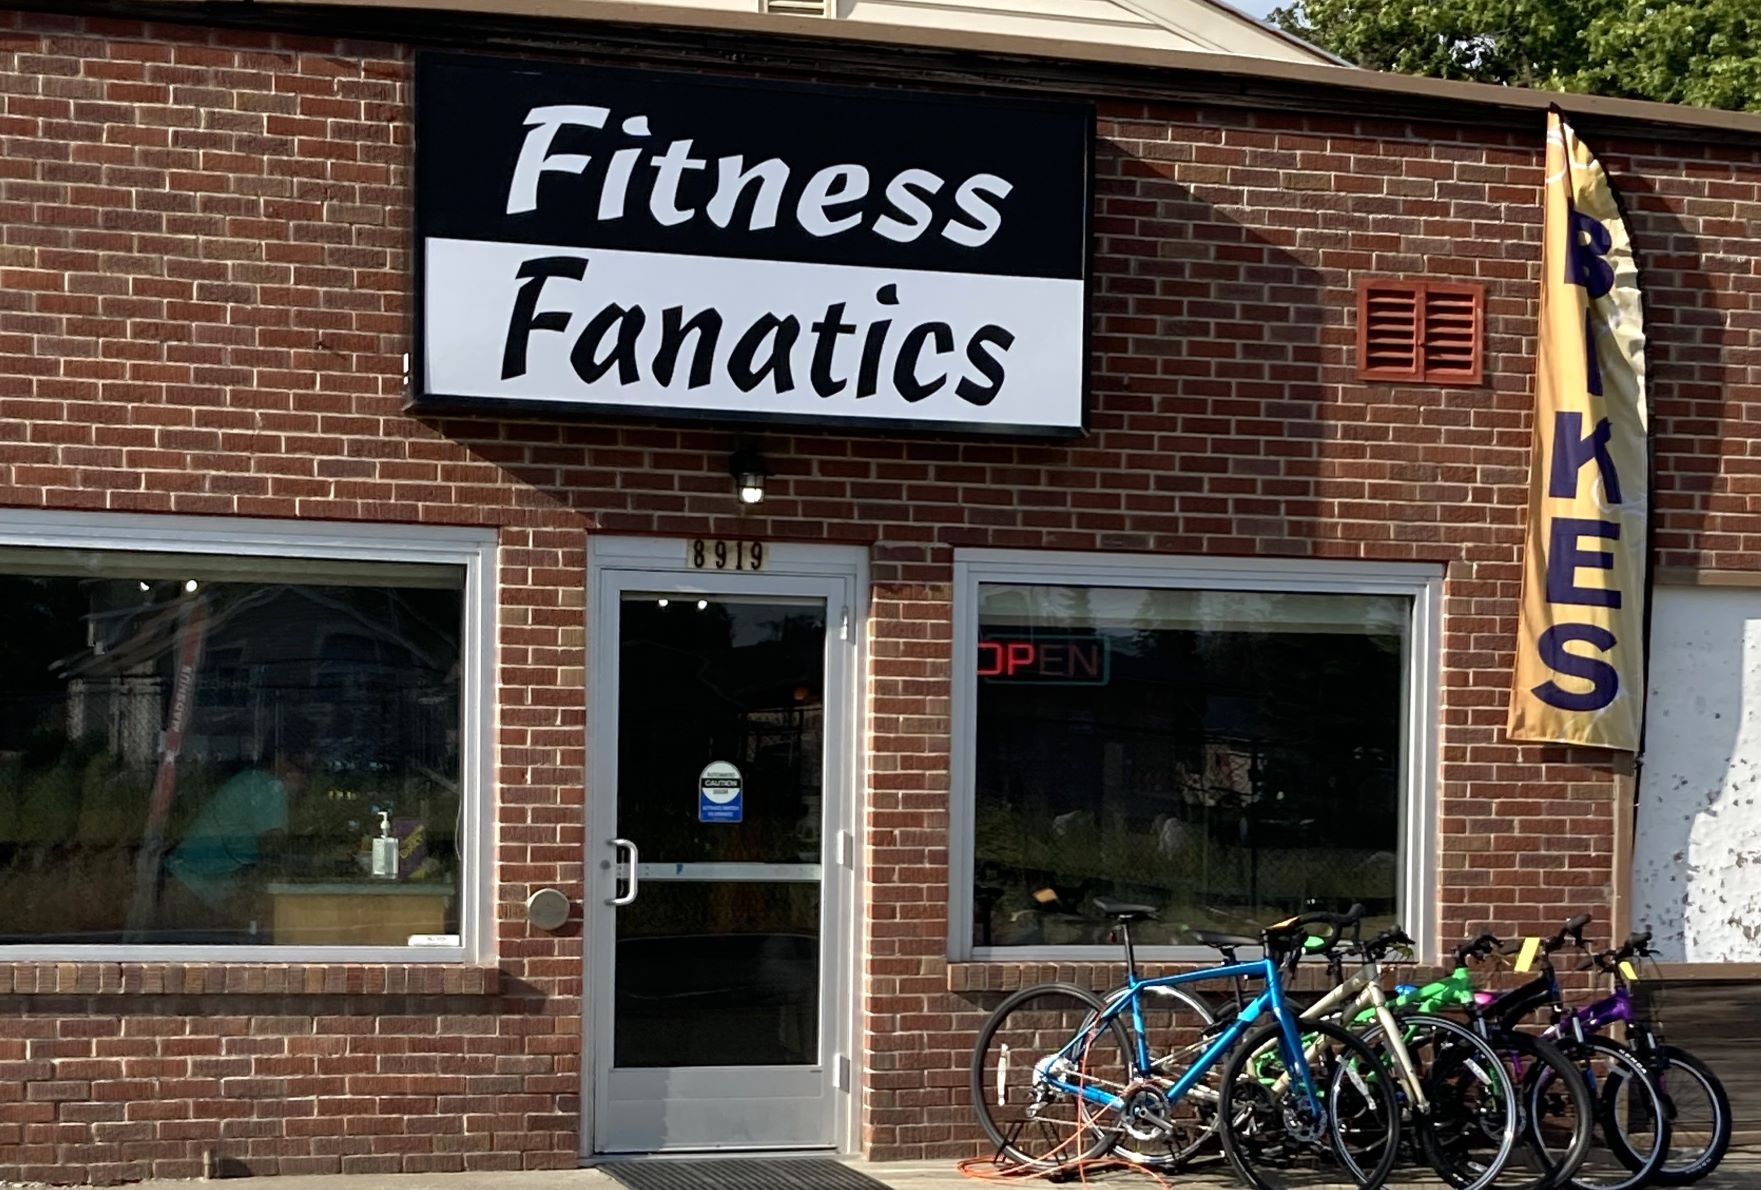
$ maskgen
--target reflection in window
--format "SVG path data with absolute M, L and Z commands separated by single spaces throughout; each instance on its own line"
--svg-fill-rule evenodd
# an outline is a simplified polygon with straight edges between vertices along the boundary
M 978 946 L 1104 944 L 1110 928 L 1090 904 L 1095 894 L 1156 905 L 1161 918 L 1133 932 L 1148 944 L 1189 944 L 1192 929 L 1240 930 L 1309 907 L 1336 908 L 1361 900 L 1375 917 L 1391 921 L 1397 912 L 1404 700 L 1412 601 L 1404 596 L 981 584 L 979 604 L 973 943 Z
M 0 943 L 408 945 L 413 937 L 458 944 L 462 568 L 17 548 L 0 550 L 0 901 Z M 373 838 L 389 834 L 376 867 Z

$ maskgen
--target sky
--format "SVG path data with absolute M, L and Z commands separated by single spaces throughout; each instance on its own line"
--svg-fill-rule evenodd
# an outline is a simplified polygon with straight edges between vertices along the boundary
M 1226 0 L 1232 5 L 1253 16 L 1263 19 L 1268 12 L 1282 0 Z

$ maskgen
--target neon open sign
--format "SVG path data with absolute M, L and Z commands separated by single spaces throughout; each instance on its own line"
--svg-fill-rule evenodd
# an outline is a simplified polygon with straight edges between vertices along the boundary
M 977 675 L 989 681 L 1026 682 L 1055 685 L 1105 685 L 1111 676 L 1109 642 L 1104 638 L 1073 636 L 1041 636 L 1030 638 L 995 638 L 978 641 Z

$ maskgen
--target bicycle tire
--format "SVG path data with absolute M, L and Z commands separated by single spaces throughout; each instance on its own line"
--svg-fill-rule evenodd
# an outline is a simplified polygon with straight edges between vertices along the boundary
M 1718 1168 L 1731 1143 L 1732 1115 L 1728 1095 L 1719 1079 L 1704 1062 L 1681 1048 L 1664 1045 L 1635 1053 L 1659 1091 L 1671 1125 L 1667 1157 L 1651 1176 L 1653 1185 L 1684 1186 L 1700 1181 Z M 1704 1095 L 1712 1115 L 1711 1134 L 1705 1147 L 1697 1152 L 1685 1150 L 1682 1144 L 1682 1104 L 1688 1093 Z M 1617 1124 L 1605 1137 L 1619 1158 L 1636 1170 L 1642 1159 L 1629 1143 L 1610 1104 L 1605 1106 L 1602 1114 Z M 1610 1085 L 1604 1095 L 1611 1096 L 1618 1090 Z
M 1086 1063 L 1100 1038 L 1110 1038 L 1122 1059 L 1130 1056 L 1129 1040 L 1117 1017 L 1096 1028 L 1105 1005 L 1097 995 L 1076 985 L 1053 983 L 1023 988 L 1004 999 L 988 1018 L 975 1043 L 970 1071 L 970 1090 L 981 1127 L 999 1155 L 1026 1169 L 1047 1170 L 1097 1159 L 1110 1151 L 1119 1136 L 1118 1123 L 1089 1118 L 1095 1109 L 1071 1093 L 1046 1088 L 1039 1063 L 1059 1053 L 1086 1030 L 1094 1033 L 1070 1052 L 1069 1060 Z M 1060 1102 L 1069 1103 L 1068 1120 L 1045 1108 Z M 1011 1050 L 1030 1047 L 1043 1052 L 1011 1060 Z M 1027 1148 L 1024 1130 L 1042 1147 Z M 1085 1065 L 1071 1077 L 1085 1077 Z M 1025 1061 L 1028 1074 L 1017 1079 Z
M 1581 1038 L 1560 1038 L 1555 1043 L 1563 1055 L 1579 1069 L 1596 1098 L 1595 1122 L 1605 1141 L 1620 1133 L 1613 1120 L 1624 1112 L 1643 1111 L 1645 1119 L 1653 1122 L 1651 1149 L 1644 1154 L 1635 1154 L 1623 1135 L 1618 1149 L 1611 1140 L 1608 1146 L 1613 1161 L 1601 1160 L 1597 1145 L 1591 1144 L 1586 1157 L 1568 1183 L 1575 1190 L 1637 1190 L 1648 1183 L 1669 1155 L 1669 1124 L 1655 1084 L 1633 1051 L 1610 1038 L 1594 1035 Z M 1623 1106 L 1618 1098 L 1622 1090 L 1634 1096 L 1636 1103 Z M 1605 1080 L 1614 1097 L 1606 1098 L 1600 1086 Z M 1607 1072 L 1599 1073 L 1593 1067 L 1603 1063 Z M 1634 1154 L 1640 1158 L 1636 1163 L 1629 1160 Z
M 1486 1038 L 1516 1078 L 1521 1119 L 1521 1141 L 1494 1186 L 1498 1190 L 1552 1190 L 1565 1185 L 1581 1166 L 1593 1142 L 1595 1105 L 1578 1069 L 1550 1041 L 1518 1031 L 1499 1031 Z M 1561 1140 L 1557 1135 L 1558 1119 L 1570 1119 L 1570 1134 Z M 1544 1112 L 1540 1110 L 1542 1094 L 1548 1097 Z M 1545 1120 L 1556 1122 L 1551 1130 L 1546 1129 Z
M 1300 1026 L 1308 1053 L 1303 1060 L 1320 1067 L 1313 1075 L 1326 1119 L 1313 1120 L 1305 1103 L 1268 1085 L 1254 1067 L 1265 1049 L 1272 1048 L 1283 1066 L 1281 1028 L 1275 1022 L 1255 1032 L 1235 1047 L 1224 1073 L 1219 1110 L 1222 1149 L 1235 1174 L 1254 1190 L 1289 1190 L 1330 1185 L 1378 1190 L 1387 1180 L 1399 1155 L 1400 1115 L 1391 1080 L 1370 1048 L 1357 1036 L 1330 1022 L 1304 1021 Z M 1294 1169 L 1299 1163 L 1319 1176 L 1285 1180 L 1276 1174 L 1280 1166 Z M 1331 1181 L 1323 1181 L 1329 1168 L 1338 1172 Z M 1325 1139 L 1301 1134 L 1310 1131 L 1322 1133 Z M 1353 1151 L 1361 1141 L 1362 1157 Z
M 1414 1013 L 1398 1016 L 1399 1024 L 1447 1036 L 1449 1048 L 1418 1073 L 1431 1109 L 1427 1115 L 1410 1119 L 1415 1147 L 1425 1162 L 1455 1190 L 1488 1190 L 1503 1172 L 1519 1141 L 1520 1109 L 1514 1084 L 1503 1061 L 1487 1041 L 1461 1022 L 1433 1014 Z M 1440 1082 L 1442 1075 L 1450 1073 L 1466 1073 L 1469 1087 L 1480 1086 L 1503 1109 L 1466 1106 Z M 1468 1151 L 1444 1124 L 1445 1120 L 1461 1122 L 1497 1141 L 1491 1152 Z M 1380 1024 L 1373 1022 L 1359 1034 L 1372 1048 L 1384 1037 Z

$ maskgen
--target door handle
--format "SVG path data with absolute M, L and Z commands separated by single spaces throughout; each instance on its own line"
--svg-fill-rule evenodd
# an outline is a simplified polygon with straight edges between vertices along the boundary
M 629 839 L 615 838 L 609 841 L 614 850 L 613 874 L 615 890 L 616 871 L 615 849 L 622 847 L 628 851 L 629 876 L 626 891 L 622 897 L 616 896 L 607 899 L 607 905 L 624 906 L 634 902 L 638 893 L 638 866 L 639 858 L 637 846 Z

